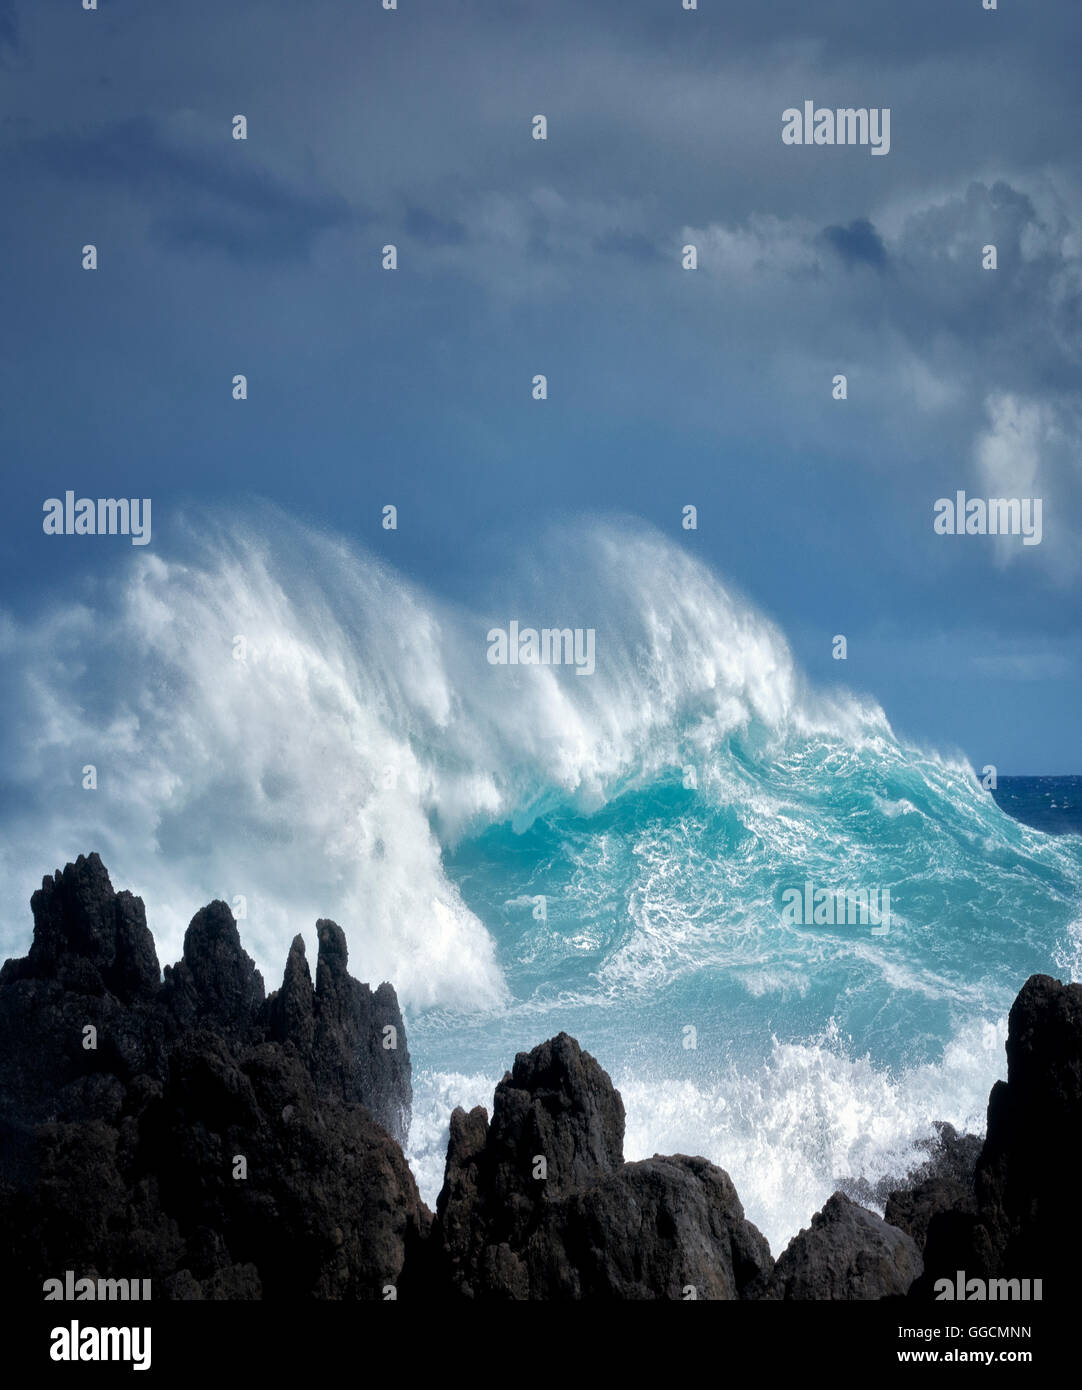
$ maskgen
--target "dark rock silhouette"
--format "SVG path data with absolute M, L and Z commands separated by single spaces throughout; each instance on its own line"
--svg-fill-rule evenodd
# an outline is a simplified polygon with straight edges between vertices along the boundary
M 232 912 L 224 902 L 216 901 L 197 912 L 186 931 L 183 958 L 173 967 L 165 966 L 162 1003 L 170 1015 L 175 1035 L 202 1026 L 238 1042 L 252 1038 L 265 997 L 263 978 L 243 948 Z
M 1080 1281 L 1071 1264 L 1082 1225 L 1075 1189 L 1082 1138 L 1082 987 L 1031 976 L 1010 1011 L 1007 1081 L 992 1088 L 985 1142 L 941 1126 L 924 1159 L 886 1199 L 886 1222 L 839 1190 L 775 1261 L 724 1171 L 704 1158 L 680 1155 L 623 1162 L 624 1106 L 606 1071 L 564 1033 L 519 1056 L 496 1089 L 491 1122 L 484 1108 L 452 1113 L 444 1184 L 433 1222 L 402 1154 L 411 1108 L 410 1064 L 401 1014 L 391 985 L 372 990 L 349 976 L 345 935 L 334 922 L 320 920 L 314 981 L 300 936 L 290 946 L 280 989 L 268 996 L 226 904 L 214 901 L 191 919 L 180 961 L 162 977 L 140 899 L 114 889 L 93 853 L 47 879 L 33 897 L 34 939 L 26 958 L 5 962 L 0 978 L 0 1289 L 10 1299 L 40 1299 L 44 1279 L 62 1276 L 151 1279 L 156 1299 L 382 1299 L 388 1289 L 414 1299 L 831 1299 L 930 1298 L 939 1278 L 1042 1280 L 1045 1299 L 1077 1297 Z
M 928 1216 L 924 1255 L 925 1273 L 912 1290 L 913 1298 L 933 1298 L 936 1280 L 947 1278 L 953 1283 L 959 1270 L 969 1278 L 1042 1280 L 1044 1299 L 1076 1298 L 1080 1282 L 1073 1253 L 1082 1237 L 1082 1209 L 1076 1190 L 1082 1149 L 1082 984 L 1064 985 L 1048 976 L 1034 975 L 1024 984 L 1010 1011 L 1007 1045 L 1008 1081 L 995 1083 L 989 1098 L 986 1139 L 975 1169 L 973 1198 L 952 1203 L 949 1194 L 936 1194 L 937 1206 Z
M 925 1156 L 904 1174 L 885 1175 L 873 1183 L 863 1178 L 841 1177 L 835 1180 L 836 1189 L 852 1200 L 863 1205 L 893 1205 L 893 1216 L 885 1212 L 885 1218 L 893 1224 L 909 1229 L 910 1212 L 919 1229 L 933 1192 L 949 1191 L 962 1201 L 966 1192 L 972 1195 L 975 1167 L 983 1145 L 983 1137 L 975 1134 L 961 1134 L 947 1121 L 934 1121 L 934 1134 L 918 1145 Z M 923 1232 L 916 1240 L 923 1246 Z M 924 1197 L 918 1196 L 918 1190 L 926 1191 Z
M 622 1156 L 624 1113 L 621 1098 L 598 1063 L 565 1033 L 522 1055 L 496 1088 L 491 1125 L 484 1108 L 453 1112 L 444 1186 L 440 1195 L 433 1238 L 437 1247 L 436 1280 L 461 1297 L 523 1299 L 605 1298 L 640 1299 L 686 1298 L 737 1299 L 769 1275 L 772 1263 L 766 1241 L 746 1218 L 730 1178 L 704 1159 L 678 1156 L 624 1164 Z
M 811 1225 L 793 1238 L 778 1260 L 765 1297 L 792 1300 L 874 1300 L 905 1295 L 922 1270 L 921 1253 L 912 1237 L 837 1191 L 812 1219 Z
M 936 1132 L 935 1138 L 927 1144 L 928 1158 L 907 1175 L 907 1187 L 914 1188 L 928 1180 L 939 1179 L 953 1182 L 964 1188 L 973 1188 L 975 1170 L 983 1145 L 983 1136 L 975 1134 L 959 1134 L 952 1124 L 938 1120 L 933 1126 Z
M 0 1232 L 6 1255 L 3 1278 L 8 1297 L 40 1298 L 42 1281 L 72 1268 L 84 1276 L 151 1278 L 157 1298 L 341 1297 L 381 1299 L 386 1285 L 399 1284 L 409 1250 L 421 1240 L 431 1222 L 397 1142 L 407 1133 L 411 1100 L 409 1060 L 400 1010 L 389 984 L 373 992 L 348 976 L 344 933 L 332 922 L 320 922 L 317 985 L 313 990 L 300 937 L 290 950 L 282 990 L 265 999 L 262 979 L 244 950 L 229 907 L 218 901 L 197 912 L 185 936 L 183 959 L 161 979 L 141 900 L 114 891 L 99 856 L 91 854 L 46 880 L 33 898 L 35 937 L 26 959 L 8 961 L 0 972 Z
M 884 1207 L 884 1220 L 911 1235 L 922 1253 L 932 1217 L 942 1211 L 975 1211 L 975 1169 L 983 1144 L 983 1137 L 973 1134 L 959 1134 L 949 1122 L 937 1121 L 933 1126 L 935 1133 L 921 1144 L 925 1157 L 903 1176 L 885 1176 L 873 1184 L 861 1179 L 840 1180 L 837 1188 L 854 1201 Z
M 910 1188 L 891 1194 L 885 1206 L 884 1217 L 887 1222 L 900 1228 L 912 1237 L 923 1254 L 932 1220 L 943 1213 L 952 1212 L 958 1215 L 973 1215 L 976 1211 L 976 1199 L 972 1183 L 964 1184 L 948 1177 L 931 1177 Z
M 953 1126 L 945 1122 L 936 1122 L 937 1135 L 929 1146 L 928 1158 L 908 1174 L 905 1185 L 887 1194 L 884 1213 L 885 1220 L 907 1232 L 923 1253 L 932 1218 L 942 1212 L 952 1211 L 963 1215 L 976 1212 L 975 1171 L 984 1141 L 976 1135 L 959 1135 Z

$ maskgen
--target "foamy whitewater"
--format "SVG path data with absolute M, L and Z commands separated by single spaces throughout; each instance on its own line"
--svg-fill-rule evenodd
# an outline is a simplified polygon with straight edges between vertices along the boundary
M 446 604 L 355 549 L 266 514 L 244 531 L 202 529 L 175 551 L 127 556 L 116 580 L 28 626 L 0 617 L 7 723 L 2 877 L 4 954 L 23 954 L 29 941 L 28 899 L 44 872 L 97 848 L 115 881 L 144 897 L 162 961 L 176 959 L 190 915 L 216 896 L 243 910 L 242 938 L 273 989 L 298 929 L 314 955 L 314 920 L 331 915 L 347 929 L 356 976 L 394 982 L 406 1012 L 416 1098 L 409 1159 L 430 1205 L 441 1183 L 449 1110 L 484 1103 L 514 1056 L 564 1028 L 600 1059 L 625 1097 L 628 1157 L 699 1152 L 727 1169 L 775 1254 L 843 1179 L 903 1172 L 936 1118 L 982 1130 L 988 1089 L 1003 1072 L 1006 1010 L 1029 973 L 1078 974 L 1082 891 L 1082 837 L 1051 837 L 1007 817 L 962 760 L 903 745 L 876 704 L 809 690 L 778 631 L 681 547 L 648 530 L 585 525 L 543 544 L 473 612 Z M 572 667 L 488 665 L 486 633 L 511 621 L 596 630 L 596 673 L 584 679 Z M 782 890 L 804 884 L 891 890 L 890 928 L 791 925 L 782 916 Z M 85 766 L 97 768 L 98 790 L 82 789 Z

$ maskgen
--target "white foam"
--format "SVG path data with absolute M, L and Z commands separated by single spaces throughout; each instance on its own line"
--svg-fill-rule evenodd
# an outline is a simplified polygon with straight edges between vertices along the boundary
M 838 1178 L 862 1178 L 873 1184 L 884 1176 L 899 1177 L 926 1157 L 919 1142 L 934 1136 L 933 1121 L 946 1120 L 962 1132 L 983 1133 L 989 1089 L 1005 1072 L 1006 1019 L 974 1021 L 962 1027 L 945 1049 L 941 1061 L 914 1067 L 895 1075 L 852 1052 L 851 1044 L 831 1025 L 820 1038 L 796 1045 L 774 1042 L 768 1060 L 745 1071 L 734 1066 L 721 1076 L 694 1081 L 683 1077 L 646 1078 L 640 1073 L 618 1072 L 613 1078 L 626 1110 L 625 1157 L 629 1162 L 661 1154 L 701 1155 L 730 1173 L 748 1218 L 766 1235 L 775 1257 L 836 1190 Z M 443 1182 L 450 1111 L 484 1105 L 490 1116 L 497 1076 L 422 1070 L 415 1075 L 413 1120 L 407 1154 L 423 1198 L 433 1209 Z
M 163 962 L 177 958 L 191 913 L 213 897 L 247 902 L 242 937 L 273 988 L 294 934 L 331 915 L 345 927 L 359 977 L 392 980 L 407 1006 L 500 1010 L 510 999 L 493 940 L 444 871 L 444 848 L 496 821 L 521 829 L 554 805 L 591 811 L 622 791 L 674 776 L 690 756 L 699 760 L 703 804 L 736 805 L 764 865 L 801 865 L 810 853 L 855 869 L 869 853 L 856 833 L 830 843 L 806 786 L 829 775 L 845 776 L 871 749 L 878 771 L 933 786 L 941 812 L 961 834 L 978 834 L 993 809 L 967 769 L 899 746 L 879 708 L 866 701 L 808 693 L 777 630 L 679 547 L 651 532 L 604 525 L 575 527 L 542 546 L 525 579 L 501 581 L 483 613 L 450 608 L 335 538 L 309 531 L 269 511 L 227 530 L 205 526 L 185 539 L 183 562 L 154 553 L 128 557 L 114 582 L 97 585 L 90 608 L 61 607 L 30 625 L 0 622 L 13 702 L 0 742 L 12 789 L 0 866 L 3 949 L 22 952 L 30 935 L 26 901 L 43 872 L 95 847 L 118 882 L 144 895 Z M 635 933 L 602 964 L 598 997 L 642 990 L 704 965 L 736 963 L 755 990 L 773 987 L 750 950 L 770 908 L 746 861 L 683 864 L 700 875 L 702 902 L 691 912 L 668 843 L 635 846 L 642 868 L 628 904 Z M 510 620 L 597 629 L 597 672 L 583 679 L 567 668 L 489 666 L 486 633 Z M 98 791 L 81 790 L 81 768 L 98 768 Z M 734 735 L 758 750 L 744 759 L 730 756 Z M 233 659 L 238 637 L 246 642 L 246 660 Z
M 656 1079 L 621 1074 L 615 1078 L 627 1111 L 625 1155 L 629 1160 L 676 1152 L 704 1156 L 725 1169 L 732 1178 L 748 1218 L 765 1234 L 775 1257 L 836 1189 L 838 1178 L 876 1179 L 903 1174 L 923 1157 L 916 1143 L 933 1134 L 932 1121 L 945 1119 L 961 1131 L 983 1133 L 989 1088 L 1005 1071 L 1006 1019 L 971 1023 L 960 1030 L 938 1063 L 914 1067 L 896 1076 L 855 1055 L 833 1029 L 814 1042 L 783 1045 L 775 1042 L 769 1060 L 745 1073 L 734 1068 L 716 1080 Z
M 1082 982 L 1082 917 L 1070 923 L 1067 927 L 1063 939 L 1053 950 L 1053 960 L 1058 969 L 1062 971 L 1064 983 Z
M 413 749 L 409 728 L 436 730 L 450 718 L 452 696 L 440 658 L 438 623 L 407 586 L 331 546 L 322 558 L 324 588 L 307 579 L 298 559 L 280 575 L 262 546 L 248 539 L 214 551 L 202 566 L 167 562 L 153 555 L 134 567 L 108 604 L 73 627 L 59 618 L 22 633 L 18 645 L 28 697 L 8 733 L 22 748 L 21 778 L 35 787 L 5 846 L 5 877 L 23 902 L 5 903 L 7 922 L 26 930 L 27 876 L 96 847 L 118 883 L 144 895 L 162 961 L 176 959 L 190 914 L 213 897 L 245 899 L 244 943 L 275 987 L 294 933 L 312 935 L 317 916 L 334 916 L 348 930 L 355 972 L 367 979 L 390 979 L 409 1002 L 492 1008 L 507 996 L 490 937 L 446 877 L 424 802 L 433 771 Z M 98 769 L 98 791 L 83 791 L 76 780 L 88 762 Z M 245 661 L 233 659 L 237 637 L 247 644 Z
M 202 522 L 184 538 L 184 562 L 152 552 L 128 558 L 116 581 L 99 585 L 89 609 L 62 608 L 26 627 L 4 619 L 3 638 L 17 699 L 1 739 L 15 793 L 1 857 L 5 949 L 23 950 L 30 931 L 25 903 L 41 874 L 94 847 L 118 882 L 144 895 L 163 962 L 177 958 L 189 916 L 212 897 L 247 900 L 242 938 L 274 987 L 293 935 L 332 915 L 346 928 L 357 974 L 392 980 L 407 1004 L 494 1008 L 508 998 L 493 942 L 442 869 L 442 845 L 497 819 L 523 826 L 559 799 L 591 810 L 624 786 L 667 772 L 684 757 L 681 729 L 707 750 L 735 727 L 783 725 L 799 707 L 798 682 L 786 644 L 774 628 L 682 551 L 654 534 L 595 527 L 559 537 L 510 611 L 454 612 L 339 540 L 303 529 L 269 510 L 228 530 Z M 557 668 L 493 668 L 486 663 L 486 631 L 514 616 L 525 622 L 595 627 L 599 670 L 587 679 Z M 854 730 L 877 721 L 853 704 L 845 715 Z M 98 768 L 98 791 L 81 790 L 84 765 Z M 247 643 L 246 660 L 233 659 L 237 638 Z
M 460 1106 L 468 1111 L 477 1106 L 483 1106 L 491 1118 L 494 1089 L 499 1078 L 477 1073 L 466 1074 L 420 1068 L 414 1072 L 412 1120 L 406 1155 L 423 1200 L 434 1210 L 444 1177 L 451 1111 Z

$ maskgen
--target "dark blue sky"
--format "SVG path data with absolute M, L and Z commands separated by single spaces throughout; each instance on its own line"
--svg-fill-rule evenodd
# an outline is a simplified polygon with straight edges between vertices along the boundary
M 776 620 L 813 679 L 873 693 L 901 732 L 1013 772 L 1079 772 L 1082 287 L 1082 185 L 1078 147 L 1082 22 L 1076 0 L 981 9 L 980 0 L 720 2 L 685 13 L 678 0 L 404 1 L 390 14 L 376 0 L 157 4 L 110 0 L 88 14 L 73 0 L 0 0 L 0 155 L 2 178 L 0 605 L 16 624 L 32 623 L 46 606 L 87 601 L 100 570 L 137 562 L 120 538 L 87 546 L 41 535 L 42 500 L 64 493 L 153 498 L 154 548 L 176 554 L 181 511 L 193 502 L 227 517 L 254 495 L 361 542 L 440 593 L 468 602 L 555 521 L 585 513 L 636 515 L 697 551 Z M 955 493 L 1043 497 L 1043 543 L 934 536 L 933 501 Z M 892 150 L 783 147 L 781 111 L 803 104 L 892 108 Z M 380 530 L 383 503 L 399 506 L 399 531 Z M 680 531 L 681 507 L 699 507 L 699 532 Z M 398 245 L 400 269 L 381 270 L 380 247 Z M 97 244 L 101 268 L 84 272 L 79 249 Z M 535 372 L 548 374 L 549 400 L 530 399 Z M 680 268 L 683 244 L 699 246 L 699 270 Z M 833 634 L 848 636 L 849 661 L 831 660 Z M 548 141 L 529 138 L 534 114 L 548 116 Z M 984 244 L 997 244 L 999 270 L 980 269 Z M 834 374 L 848 375 L 849 400 L 831 400 Z M 248 141 L 230 138 L 234 114 L 248 117 Z M 249 400 L 231 399 L 236 372 L 248 376 Z

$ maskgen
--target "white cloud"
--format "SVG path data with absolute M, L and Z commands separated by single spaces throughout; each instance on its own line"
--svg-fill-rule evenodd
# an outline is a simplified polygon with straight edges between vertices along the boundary
M 989 426 L 977 438 L 974 449 L 975 463 L 982 494 L 989 497 L 1042 498 L 1044 536 L 1039 551 L 1046 566 L 1060 582 L 1068 582 L 1079 573 L 1079 541 L 1077 519 L 1069 503 L 1077 490 L 1082 443 L 1076 422 L 1054 404 L 1009 392 L 991 393 L 984 402 Z M 1000 537 L 996 539 L 997 563 L 1003 566 L 1021 559 L 1020 549 L 1014 537 Z

